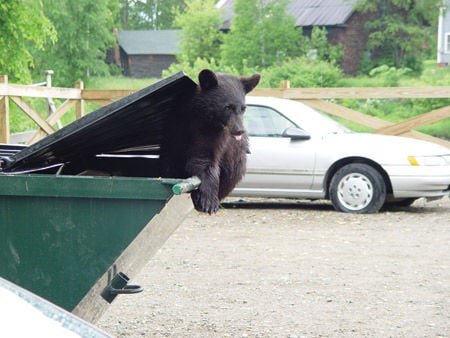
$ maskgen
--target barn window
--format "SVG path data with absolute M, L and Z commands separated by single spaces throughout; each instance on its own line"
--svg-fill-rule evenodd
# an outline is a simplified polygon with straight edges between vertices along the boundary
M 445 33 L 445 53 L 446 53 L 450 54 L 450 31 L 449 33 Z

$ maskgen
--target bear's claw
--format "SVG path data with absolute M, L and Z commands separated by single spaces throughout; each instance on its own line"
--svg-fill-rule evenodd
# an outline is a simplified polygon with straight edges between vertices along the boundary
M 216 213 L 219 209 L 219 202 L 217 198 L 208 198 L 203 195 L 200 190 L 195 190 L 197 191 L 192 192 L 191 196 L 194 206 L 197 211 L 204 212 L 211 214 Z

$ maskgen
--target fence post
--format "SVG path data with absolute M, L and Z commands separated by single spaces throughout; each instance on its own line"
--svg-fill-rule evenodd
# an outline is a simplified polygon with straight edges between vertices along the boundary
M 9 128 L 10 130 L 9 121 L 9 100 L 8 96 L 4 95 L 6 96 L 0 96 L 0 143 L 9 143 L 10 139 L 10 135 Z M 6 75 L 0 75 L 0 84 L 4 84 L 6 88 L 8 82 L 8 76 Z
M 85 114 L 85 106 L 84 101 L 85 100 L 81 99 L 76 103 L 75 111 L 76 119 L 78 119 L 84 116 Z M 81 97 L 84 89 L 84 82 L 82 81 L 79 81 L 75 82 L 75 88 L 80 89 Z
M 280 84 L 280 89 L 282 90 L 289 89 L 290 87 L 290 81 L 288 80 L 282 80 Z
M 50 116 L 56 112 L 56 107 L 54 102 L 52 98 L 47 98 L 47 110 L 48 116 Z M 52 76 L 54 73 L 54 71 L 52 70 L 45 70 L 44 73 L 46 77 L 46 86 L 47 88 L 51 88 L 52 86 Z M 56 122 L 58 129 L 61 129 L 62 127 L 61 121 L 60 120 L 56 121 Z

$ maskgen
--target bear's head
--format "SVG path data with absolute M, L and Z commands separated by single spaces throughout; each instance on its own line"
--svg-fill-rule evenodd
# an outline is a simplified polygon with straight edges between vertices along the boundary
M 256 74 L 246 77 L 236 77 L 228 74 L 216 73 L 208 69 L 204 69 L 199 74 L 199 79 L 198 94 L 195 99 L 193 108 L 195 113 L 201 115 L 201 121 L 204 121 L 203 129 L 207 129 L 212 132 L 222 131 L 223 130 L 239 140 L 245 132 L 243 121 L 243 114 L 246 108 L 245 99 L 245 95 L 255 88 L 260 79 L 260 75 Z

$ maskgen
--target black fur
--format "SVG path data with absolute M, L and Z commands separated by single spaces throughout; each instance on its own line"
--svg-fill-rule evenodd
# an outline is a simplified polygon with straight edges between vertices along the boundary
M 243 123 L 243 116 L 245 109 L 245 95 L 257 85 L 260 79 L 259 73 L 249 77 L 237 77 L 225 74 L 216 74 L 210 70 L 205 69 L 199 73 L 199 84 L 194 94 L 187 99 L 180 112 L 178 121 L 173 122 L 179 126 L 173 128 L 162 152 L 165 175 L 172 177 L 180 177 L 199 176 L 202 182 L 199 188 L 191 194 L 195 209 L 211 214 L 217 212 L 219 205 L 219 201 L 228 195 L 245 174 L 246 164 L 246 155 L 249 151 L 248 139 Z

